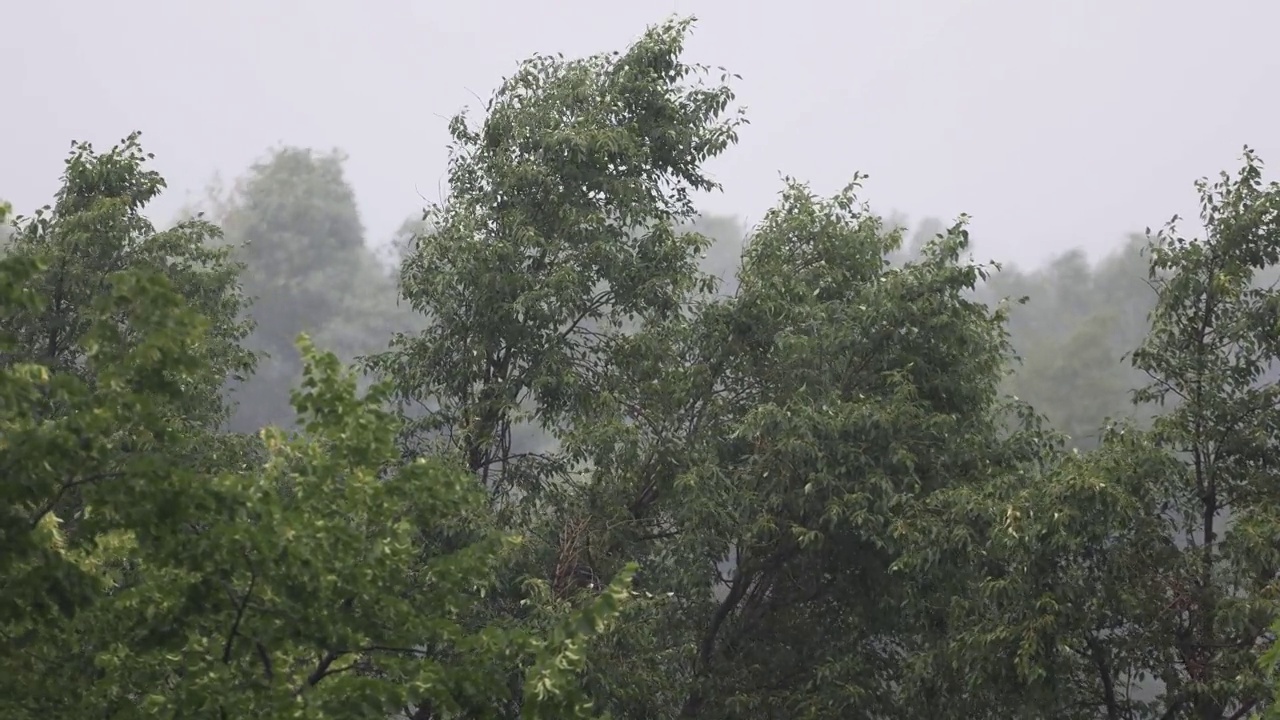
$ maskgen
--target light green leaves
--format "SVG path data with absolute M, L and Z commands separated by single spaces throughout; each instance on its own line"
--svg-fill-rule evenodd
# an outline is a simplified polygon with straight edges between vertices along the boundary
M 203 244 L 217 229 L 197 220 L 157 234 L 136 211 L 164 183 L 140 166 L 142 155 L 133 139 L 102 157 L 81 146 L 68 163 L 67 187 L 55 208 L 23 225 L 14 251 L 0 260 L 0 310 L 7 333 L 0 371 L 0 588 L 0 714 L 7 718 L 122 717 L 382 718 L 422 704 L 469 717 L 499 717 L 520 704 L 520 679 L 527 671 L 540 699 L 524 708 L 524 718 L 583 716 L 590 707 L 577 686 L 582 644 L 618 611 L 626 576 L 550 638 L 500 623 L 476 623 L 473 609 L 510 562 L 515 540 L 493 527 L 483 492 L 466 472 L 440 458 L 400 464 L 397 419 L 385 409 L 389 388 L 381 385 L 361 396 L 355 375 L 303 338 L 304 380 L 293 398 L 304 432 L 293 436 L 269 428 L 258 447 L 213 427 L 223 417 L 220 391 L 230 369 L 244 367 L 238 299 L 224 253 Z

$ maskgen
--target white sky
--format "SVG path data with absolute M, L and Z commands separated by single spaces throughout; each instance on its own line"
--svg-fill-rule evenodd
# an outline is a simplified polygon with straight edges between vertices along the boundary
M 173 0 L 0 0 L 0 72 L 9 95 L 0 124 L 0 193 L 25 213 L 49 200 L 72 138 L 107 146 L 137 128 L 173 190 L 155 212 L 163 221 L 218 171 L 229 181 L 276 143 L 344 149 L 371 240 L 381 242 L 440 189 L 445 163 L 445 118 L 489 93 L 519 60 L 537 51 L 576 55 L 622 48 L 650 24 L 673 12 L 699 16 L 688 58 L 741 73 L 740 96 L 752 120 L 739 145 L 713 167 L 727 192 L 704 203 L 707 209 L 757 220 L 775 198 L 781 173 L 810 180 L 820 192 L 835 192 L 857 169 L 871 174 L 865 195 L 882 212 L 901 211 L 913 218 L 971 213 L 981 257 L 1030 262 L 1071 246 L 1103 251 L 1131 232 L 1195 210 L 1194 178 L 1236 167 L 1243 143 L 1280 165 L 1280 52 L 1280 3 L 1263 0 L 878 0 L 765 2 L 761 0 L 657 0 L 651 3 L 382 0 L 224 0 L 215 4 Z

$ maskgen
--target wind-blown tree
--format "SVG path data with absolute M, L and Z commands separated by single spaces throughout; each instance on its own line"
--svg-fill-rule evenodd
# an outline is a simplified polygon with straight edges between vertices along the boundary
M 537 56 L 524 64 L 495 93 L 479 126 L 460 115 L 453 120 L 448 200 L 428 211 L 425 222 L 433 232 L 416 237 L 401 266 L 400 293 L 424 317 L 424 331 L 396 336 L 389 351 L 369 358 L 369 368 L 391 382 L 408 419 L 403 448 L 407 458 L 441 452 L 461 460 L 488 490 L 504 521 L 533 537 L 525 570 L 545 597 L 534 618 L 555 617 L 583 593 L 597 593 L 602 578 L 581 555 L 578 485 L 591 452 L 571 439 L 577 428 L 618 420 L 624 410 L 605 393 L 615 366 L 635 349 L 622 341 L 637 328 L 660 325 L 682 315 L 695 291 L 710 289 L 711 281 L 697 266 L 708 239 L 676 229 L 696 216 L 691 193 L 716 188 L 701 166 L 733 142 L 741 119 L 726 113 L 734 95 L 726 84 L 705 84 L 702 70 L 679 59 L 689 22 L 672 22 L 653 28 L 624 52 L 573 60 Z M 556 445 L 539 453 L 513 447 L 515 436 L 531 424 L 549 433 Z M 529 617 L 531 611 L 499 593 L 488 612 Z M 624 566 L 621 557 L 599 569 L 610 574 Z
M 394 381 L 402 402 L 430 405 L 430 411 L 410 425 L 409 444 L 416 449 L 425 438 L 448 436 L 448 443 L 496 494 L 535 491 L 547 478 L 542 470 L 521 477 L 520 463 L 508 453 L 510 432 L 522 419 L 519 407 L 530 397 L 536 404 L 536 421 L 549 429 L 566 427 L 593 415 L 601 373 L 606 372 L 616 331 L 624 321 L 659 322 L 680 312 L 689 293 L 703 283 L 694 257 L 707 242 L 700 235 L 676 233 L 674 226 L 695 216 L 689 193 L 717 187 L 700 166 L 734 140 L 738 119 L 721 119 L 733 96 L 726 85 L 707 87 L 686 83 L 695 70 L 678 59 L 688 23 L 670 23 L 651 30 L 626 52 L 571 61 L 545 57 L 530 60 L 494 94 L 482 125 L 472 128 L 461 115 L 453 119 L 448 201 L 428 211 L 427 222 L 435 231 L 417 239 L 401 270 L 401 293 L 429 324 L 419 335 L 397 335 L 391 351 L 371 358 L 370 367 Z
M 88 333 L 98 385 L 28 362 L 0 372 L 4 403 L 0 421 L 0 464 L 6 467 L 3 578 L 0 708 L 13 719 L 97 715 L 137 717 L 384 718 L 391 713 L 445 712 L 479 716 L 512 716 L 506 673 L 523 672 L 522 718 L 590 717 L 591 703 L 574 689 L 573 673 L 582 667 L 582 628 L 601 627 L 627 592 L 615 584 L 551 638 L 497 628 L 468 634 L 453 619 L 480 598 L 509 541 L 483 526 L 484 498 L 469 477 L 438 462 L 418 461 L 387 476 L 379 471 L 395 458 L 396 426 L 383 410 L 382 387 L 363 399 L 332 354 L 309 354 L 304 390 L 294 396 L 308 435 L 288 441 L 277 431 L 268 433 L 269 459 L 265 466 L 212 475 L 192 470 L 169 452 L 193 441 L 155 410 L 182 395 L 184 383 L 211 371 L 196 353 L 207 326 L 163 282 L 137 273 L 118 274 Z M 74 534 L 64 533 L 54 508 L 64 488 L 84 482 L 85 520 Z M 158 446 L 144 461 L 105 464 L 114 434 L 153 438 Z M 414 535 L 420 527 L 446 528 L 473 540 L 453 552 L 424 554 Z M 43 420 L 40 409 L 51 394 L 67 409 L 58 421 Z M 138 342 L 125 346 L 118 318 L 123 312 Z M 26 267 L 5 259 L 0 272 L 8 282 Z M 3 309 L 35 304 L 12 292 Z
M 401 291 L 428 322 L 424 333 L 398 336 L 389 352 L 368 359 L 370 367 L 393 382 L 402 405 L 418 408 L 404 439 L 406 458 L 439 452 L 462 459 L 489 491 L 503 521 L 535 538 L 524 565 L 543 601 L 533 610 L 497 594 L 485 614 L 542 622 L 587 597 L 631 559 L 640 562 L 635 599 L 614 629 L 597 640 L 586 683 L 616 717 L 843 716 L 926 709 L 906 693 L 911 648 L 927 640 L 900 609 L 907 582 L 892 575 L 895 512 L 948 483 L 977 483 L 989 470 L 1025 460 L 1007 438 L 997 390 L 1006 360 L 1001 313 L 971 299 L 984 268 L 961 260 L 969 242 L 962 224 L 920 248 L 920 258 L 896 269 L 888 263 L 902 239 L 847 193 L 823 201 L 794 184 L 752 238 L 731 297 L 713 298 L 713 282 L 698 266 L 709 240 L 677 229 L 694 219 L 688 192 L 713 187 L 701 164 L 732 142 L 738 119 L 723 116 L 733 96 L 725 85 L 699 86 L 680 57 L 687 21 L 655 27 L 624 53 L 572 61 L 537 57 L 501 86 L 479 127 L 454 120 L 449 201 L 427 214 L 432 233 L 417 237 L 401 268 Z M 532 457 L 511 452 L 512 433 L 530 420 L 556 437 L 560 451 Z
M 704 303 L 684 323 L 653 327 L 629 339 L 632 359 L 609 393 L 630 410 L 623 422 L 596 425 L 577 440 L 594 451 L 592 484 L 584 493 L 594 525 L 591 546 L 598 556 L 638 558 L 637 590 L 673 600 L 634 606 L 625 626 L 609 636 L 608 669 L 594 680 L 609 685 L 618 716 L 728 718 L 754 712 L 769 717 L 914 717 L 929 712 L 908 689 L 914 648 L 928 639 L 918 620 L 928 613 L 904 611 L 907 581 L 888 572 L 898 553 L 894 522 L 902 509 L 944 486 L 980 482 L 987 472 L 1023 461 L 1022 452 L 1007 442 L 998 389 L 1007 355 L 1000 313 L 969 297 L 986 269 L 961 260 L 969 239 L 961 223 L 921 248 L 921 257 L 896 268 L 890 262 L 902 243 L 902 229 L 886 230 L 882 220 L 856 201 L 853 188 L 825 200 L 792 183 L 749 241 L 734 297 Z M 667 347 L 657 356 L 644 348 Z
M 174 427 L 204 439 L 187 447 L 189 463 L 220 463 L 249 449 L 244 440 L 215 432 L 229 414 L 221 387 L 252 371 L 252 356 L 239 345 L 249 329 L 240 316 L 246 304 L 236 282 L 239 268 L 217 244 L 219 228 L 201 219 L 190 220 L 158 232 L 142 213 L 165 186 L 164 179 L 145 165 L 148 159 L 136 133 L 106 153 L 98 153 L 88 144 L 75 143 L 65 165 L 62 185 L 52 206 L 15 221 L 15 234 L 3 257 L 33 261 L 38 269 L 28 280 L 47 302 L 37 308 L 16 306 L 4 323 L 14 341 L 0 352 L 0 366 L 34 362 L 54 373 L 75 376 L 97 387 L 91 349 L 83 343 L 92 322 L 94 302 L 111 291 L 110 277 L 127 269 L 159 273 L 206 319 L 210 328 L 197 350 L 213 368 L 210 373 L 186 379 L 183 393 L 164 411 Z M 151 442 L 118 434 L 115 447 L 118 458 L 145 452 Z M 72 524 L 79 488 L 67 487 L 58 511 Z M 42 412 L 51 420 L 60 417 L 61 404 L 51 397 Z
M 9 320 L 9 328 L 19 340 L 3 357 L 6 362 L 40 361 L 56 371 L 85 375 L 86 356 L 78 343 L 89 325 L 87 312 L 95 299 L 109 288 L 108 279 L 114 272 L 137 268 L 158 271 L 214 325 L 205 350 L 223 378 L 233 378 L 249 371 L 248 355 L 238 347 L 248 328 L 237 316 L 245 304 L 237 285 L 238 266 L 228 258 L 228 252 L 210 247 L 220 235 L 218 227 L 196 218 L 159 233 L 143 214 L 146 207 L 165 187 L 164 179 L 144 165 L 151 156 L 142 151 L 137 132 L 106 153 L 97 154 L 87 142 L 74 144 L 53 206 L 16 219 L 15 234 L 5 254 L 39 260 L 42 269 L 32 280 L 50 300 L 39 312 L 19 311 Z M 218 423 L 226 411 L 216 384 L 189 388 L 186 417 L 195 422 Z M 210 383 L 222 383 L 221 378 L 210 378 Z
M 1256 283 L 1256 275 L 1280 263 L 1280 185 L 1262 183 L 1260 162 L 1248 151 L 1240 174 L 1200 184 L 1205 237 L 1188 240 L 1173 225 L 1150 238 L 1150 280 L 1156 296 L 1149 335 L 1133 355 L 1133 365 L 1150 378 L 1135 398 L 1158 412 L 1148 433 L 1120 425 L 1112 429 L 1096 452 L 1066 455 L 1040 478 L 1005 478 L 937 498 L 936 512 L 920 523 L 924 562 L 910 566 L 917 573 L 968 566 L 975 571 L 971 585 L 951 586 L 949 662 L 967 672 L 969 684 L 986 702 L 966 717 L 1235 719 L 1267 707 L 1273 693 L 1257 659 L 1271 639 L 1267 630 L 1280 612 L 1275 590 L 1280 567 L 1276 429 L 1280 424 L 1274 369 L 1280 346 L 1276 330 L 1280 293 Z

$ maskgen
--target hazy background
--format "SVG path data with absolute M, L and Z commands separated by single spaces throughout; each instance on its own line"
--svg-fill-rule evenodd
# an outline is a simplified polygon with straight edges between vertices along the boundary
M 256 326 L 244 345 L 262 356 L 252 379 L 228 384 L 239 404 L 227 427 L 243 433 L 296 421 L 289 395 L 303 368 L 294 340 L 304 331 L 346 361 L 385 350 L 392 333 L 421 331 L 428 320 L 399 302 L 395 277 L 366 245 L 385 245 L 423 206 L 443 196 L 448 117 L 468 105 L 478 112 L 494 88 L 521 60 L 539 52 L 576 56 L 625 48 L 647 26 L 675 13 L 699 17 L 686 59 L 730 68 L 751 121 L 736 147 L 710 165 L 726 192 L 702 199 L 697 228 L 716 240 L 706 268 L 730 278 L 746 231 L 773 204 L 782 173 L 810 181 L 821 194 L 836 192 L 857 170 L 871 174 L 864 195 L 880 213 L 907 220 L 912 244 L 961 212 L 969 212 L 979 255 L 1016 264 L 974 290 L 986 302 L 1030 296 L 1011 311 L 1008 326 L 1018 356 L 1005 387 L 1043 413 L 1077 450 L 1093 448 L 1107 417 L 1150 421 L 1151 408 L 1134 408 L 1129 393 L 1149 380 L 1122 358 L 1147 335 L 1154 299 L 1134 232 L 1198 210 L 1194 179 L 1238 167 L 1242 144 L 1279 164 L 1280 2 L 1261 0 L 885 0 L 766 2 L 759 0 L 659 0 L 649 3 L 381 0 L 226 0 L 217 4 L 160 0 L 0 0 L 0 196 L 23 214 L 52 200 L 70 140 L 89 140 L 103 150 L 136 129 L 171 188 L 151 210 L 161 226 L 187 208 L 207 209 L 246 265 L 241 279 Z M 550 449 L 555 438 L 526 424 L 515 431 L 514 452 Z M 215 175 L 235 193 L 204 192 Z M 1280 382 L 1280 368 L 1271 368 L 1264 382 Z
M 662 0 L 650 3 L 380 0 L 226 0 L 214 4 L 152 0 L 0 2 L 0 64 L 6 89 L 0 191 L 22 213 L 49 201 L 70 139 L 109 145 L 136 128 L 173 189 L 154 210 L 165 221 L 218 172 L 229 182 L 278 143 L 344 150 L 370 241 L 383 242 L 427 199 L 438 199 L 445 163 L 445 118 L 466 105 L 476 107 L 519 60 L 535 52 L 587 53 L 622 48 L 650 24 L 673 12 L 699 17 L 689 57 L 741 73 L 740 96 L 752 121 L 739 146 L 714 166 L 726 193 L 706 200 L 704 209 L 755 222 L 774 199 L 780 172 L 812 181 L 820 192 L 837 190 L 856 169 L 872 174 L 866 196 L 883 212 L 904 212 L 912 219 L 970 212 L 982 255 L 1026 263 L 1075 246 L 1095 255 L 1118 244 L 1128 232 L 1164 222 L 1172 212 L 1195 213 L 1193 179 L 1235 165 L 1242 143 L 1280 163 L 1280 102 L 1275 91 L 1280 3 L 1257 0 L 1082 0 L 1062 1 L 990 0 L 798 1 Z

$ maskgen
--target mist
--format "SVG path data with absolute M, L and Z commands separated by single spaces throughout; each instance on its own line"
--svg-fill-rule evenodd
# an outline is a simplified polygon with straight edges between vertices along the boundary
M 120 588 L 146 560 L 215 583 L 231 604 L 166 602 L 213 629 L 232 623 L 217 665 L 249 668 L 217 691 L 259 713 L 247 679 L 280 693 L 272 652 L 290 658 L 316 688 L 336 658 L 385 692 L 358 712 L 334 689 L 326 716 L 427 719 L 451 704 L 497 718 L 582 706 L 624 717 L 998 718 L 1236 718 L 1273 707 L 1280 525 L 1279 426 L 1280 191 L 1263 161 L 1280 157 L 1279 57 L 1257 33 L 1280 25 L 1280 6 L 1253 1 L 1034 4 L 1000 0 L 778 5 L 681 0 L 649 6 L 323 2 L 193 4 L 127 2 L 25 4 L 4 10 L 0 66 L 6 69 L 0 197 L 19 218 L 0 227 L 5 323 L 0 365 L 14 388 L 0 409 L 0 465 L 27 479 L 6 501 L 25 555 L 0 580 L 28 588 L 42 636 L 71 647 L 77 607 L 133 628 Z M 463 634 L 491 626 L 583 642 L 589 665 L 541 645 L 505 655 L 428 638 L 450 622 Z M 284 551 L 254 652 L 232 652 L 268 547 L 290 548 L 305 523 L 343 527 Z M 63 700 L 31 678 L 82 672 L 66 653 L 24 681 L 44 718 L 101 703 L 87 679 Z M 511 546 L 457 572 L 447 604 L 425 604 L 436 558 L 477 550 L 506 532 Z M 133 662 L 161 677 L 123 680 L 115 701 L 181 685 L 188 671 L 138 643 Z M 361 587 L 361 602 L 320 591 L 330 567 L 359 578 L 376 538 L 395 567 Z M 463 658 L 459 679 L 416 685 L 396 674 L 416 661 Z M 80 493 L 82 466 L 137 480 L 127 495 Z M 553 663 L 565 668 L 546 711 L 523 680 Z M 156 599 L 216 592 L 158 582 Z M 80 390 L 50 395 L 31 366 Z M 303 639 L 286 618 L 311 614 L 320 630 Z M 164 282 L 108 292 L 137 270 Z M 368 600 L 368 628 L 342 614 Z M 93 585 L 58 586 L 117 565 Z M 255 536 L 258 551 L 215 543 Z

